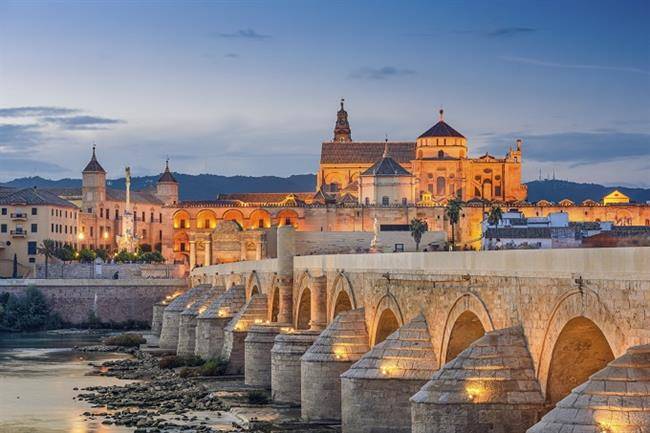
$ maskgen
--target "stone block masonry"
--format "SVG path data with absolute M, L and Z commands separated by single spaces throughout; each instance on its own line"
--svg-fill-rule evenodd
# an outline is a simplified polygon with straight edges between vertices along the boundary
M 320 332 L 316 331 L 304 330 L 306 331 L 295 331 L 291 333 L 277 335 L 271 353 L 271 377 L 272 399 L 277 402 L 298 405 L 301 403 L 301 363 L 300 359 L 309 347 L 314 343 Z
M 74 325 L 86 323 L 93 312 L 102 322 L 111 322 L 120 323 L 131 321 L 151 322 L 154 305 L 166 297 L 187 289 L 186 279 L 147 279 L 113 280 L 57 279 L 7 279 L 0 281 L 0 293 L 6 292 L 18 295 L 22 294 L 30 286 L 38 288 L 44 295 L 53 309 L 57 313 L 66 321 Z

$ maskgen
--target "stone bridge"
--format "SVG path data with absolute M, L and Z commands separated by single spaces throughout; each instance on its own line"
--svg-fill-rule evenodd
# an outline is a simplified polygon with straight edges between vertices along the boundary
M 278 230 L 278 258 L 217 265 L 193 269 L 192 288 L 175 308 L 165 308 L 160 346 L 208 356 L 228 356 L 232 372 L 244 371 L 247 384 L 270 389 L 275 401 L 301 405 L 302 417 L 307 420 L 341 422 L 343 432 L 526 432 L 650 432 L 650 345 L 650 273 L 650 248 L 582 249 L 301 256 L 293 256 L 291 226 Z M 186 322 L 197 331 L 183 329 Z M 193 314 L 194 322 L 181 318 Z

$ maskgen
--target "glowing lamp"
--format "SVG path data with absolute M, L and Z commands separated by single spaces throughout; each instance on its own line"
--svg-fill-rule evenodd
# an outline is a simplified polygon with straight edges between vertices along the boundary
M 338 347 L 334 349 L 334 354 L 336 359 L 341 360 L 343 359 L 346 353 L 344 349 L 342 347 Z
M 479 396 L 483 393 L 483 390 L 479 384 L 470 384 L 466 386 L 465 390 L 467 394 L 469 399 L 472 401 L 476 401 Z
M 109 233 L 106 231 L 104 231 L 103 236 L 104 239 L 108 239 L 109 237 Z
M 203 306 L 199 308 L 198 313 L 201 314 L 207 309 L 207 306 Z
M 83 232 L 79 232 L 77 237 L 78 237 L 79 240 L 84 240 L 85 236 Z
M 261 324 L 263 323 L 262 319 L 255 319 L 254 322 L 256 324 Z

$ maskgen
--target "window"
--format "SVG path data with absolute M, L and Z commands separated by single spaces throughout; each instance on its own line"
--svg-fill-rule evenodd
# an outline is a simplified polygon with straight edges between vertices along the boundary
M 37 233 L 38 229 L 38 225 L 33 223 L 32 225 L 31 223 L 31 232 L 33 233 Z
M 90 236 L 93 237 L 94 237 L 94 227 L 91 226 L 90 229 Z
M 501 196 L 501 187 L 499 186 L 495 186 L 494 193 L 497 196 Z
M 7 233 L 7 224 L 0 224 L 0 233 Z
M 162 239 L 163 235 L 162 230 L 159 230 L 159 240 L 162 241 Z
M 383 196 L 382 199 L 382 205 L 384 206 L 388 206 L 390 202 L 388 196 Z
M 438 158 L 442 159 L 444 156 L 444 151 L 440 150 L 438 152 Z
M 402 199 L 402 205 L 405 206 L 407 205 L 407 198 L 405 197 L 403 198 Z
M 35 241 L 29 241 L 27 247 L 28 251 L 28 255 L 35 255 L 37 252 L 37 242 Z
M 159 213 L 159 222 L 162 223 L 162 213 Z
M 51 225 L 51 232 L 55 232 L 55 227 L 53 223 Z
M 115 219 L 117 220 L 119 217 L 119 209 L 115 209 Z
M 104 209 L 102 208 L 100 208 L 100 217 L 103 218 L 104 216 Z
M 3 215 L 7 215 L 7 208 L 2 208 L 1 210 L 1 214 Z
M 106 214 L 106 219 L 109 220 L 110 218 L 110 210 L 108 209 L 106 209 L 105 216 Z
M 154 221 L 154 214 L 152 211 L 150 214 L 150 222 L 153 223 Z
M 51 216 L 55 216 L 54 215 L 55 210 L 53 209 L 51 209 Z
M 180 250 L 181 252 L 185 252 L 186 251 L 186 247 L 184 243 L 181 243 L 180 246 Z
M 29 263 L 35 263 L 35 258 L 33 257 L 31 257 L 27 260 L 29 260 Z
M 31 209 L 31 215 L 37 215 L 38 211 L 39 210 L 35 207 L 34 207 L 32 208 Z
M 369 198 L 370 197 L 365 197 L 365 205 L 368 206 L 369 206 L 370 203 Z
M 438 177 L 436 181 L 436 194 L 439 196 L 444 196 L 446 193 L 446 181 L 444 177 Z
M 264 221 L 263 219 L 259 219 L 258 222 L 258 228 L 264 228 Z
M 144 223 L 145 219 L 145 213 L 143 210 L 142 215 L 142 220 Z

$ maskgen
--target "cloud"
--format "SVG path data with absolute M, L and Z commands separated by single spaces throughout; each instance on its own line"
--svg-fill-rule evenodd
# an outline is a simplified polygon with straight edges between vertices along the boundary
M 5 154 L 26 150 L 31 147 L 36 145 L 41 138 L 40 125 L 36 124 L 0 124 L 0 155 L 3 155 L 1 159 L 5 158 Z
M 27 117 L 56 116 L 76 114 L 81 110 L 61 107 L 37 106 L 25 106 L 19 107 L 0 108 L 0 117 L 6 118 Z
M 571 64 L 546 61 L 532 58 L 512 56 L 501 56 L 500 59 L 510 62 L 538 66 L 554 68 L 573 69 L 599 70 L 608 71 L 638 73 L 646 75 L 650 75 L 650 71 L 638 68 L 632 67 L 607 66 L 605 65 L 583 64 Z
M 0 171 L 3 175 L 10 174 L 15 175 L 17 174 L 23 176 L 29 173 L 48 173 L 53 174 L 66 172 L 68 170 L 56 164 L 45 161 L 35 160 L 27 158 L 15 157 L 7 157 L 3 156 L 0 160 Z
M 502 27 L 487 32 L 486 35 L 489 37 L 511 37 L 519 35 L 529 34 L 537 31 L 537 29 L 526 27 Z
M 271 38 L 271 35 L 261 34 L 252 29 L 241 29 L 231 33 L 217 33 L 217 36 L 223 38 L 234 38 L 256 40 L 261 40 Z
M 495 154 L 504 154 L 504 143 L 513 143 L 516 136 L 524 139 L 523 152 L 523 158 L 541 162 L 568 163 L 574 166 L 631 158 L 642 159 L 650 158 L 650 134 L 642 133 L 629 133 L 614 131 L 605 132 L 565 132 L 549 134 L 527 135 L 522 133 L 496 134 L 488 139 L 492 142 L 480 149 Z
M 349 77 L 354 79 L 371 80 L 381 80 L 389 78 L 412 75 L 415 74 L 415 70 L 399 68 L 391 66 L 383 66 L 385 67 L 377 68 L 364 67 L 350 73 Z
M 223 56 L 226 58 L 238 58 L 240 57 L 239 54 L 235 53 L 228 53 Z
M 65 130 L 89 130 L 106 129 L 106 126 L 125 123 L 123 120 L 101 117 L 97 116 L 81 115 L 82 116 L 60 117 L 45 117 L 41 119 L 45 122 L 55 124 Z

